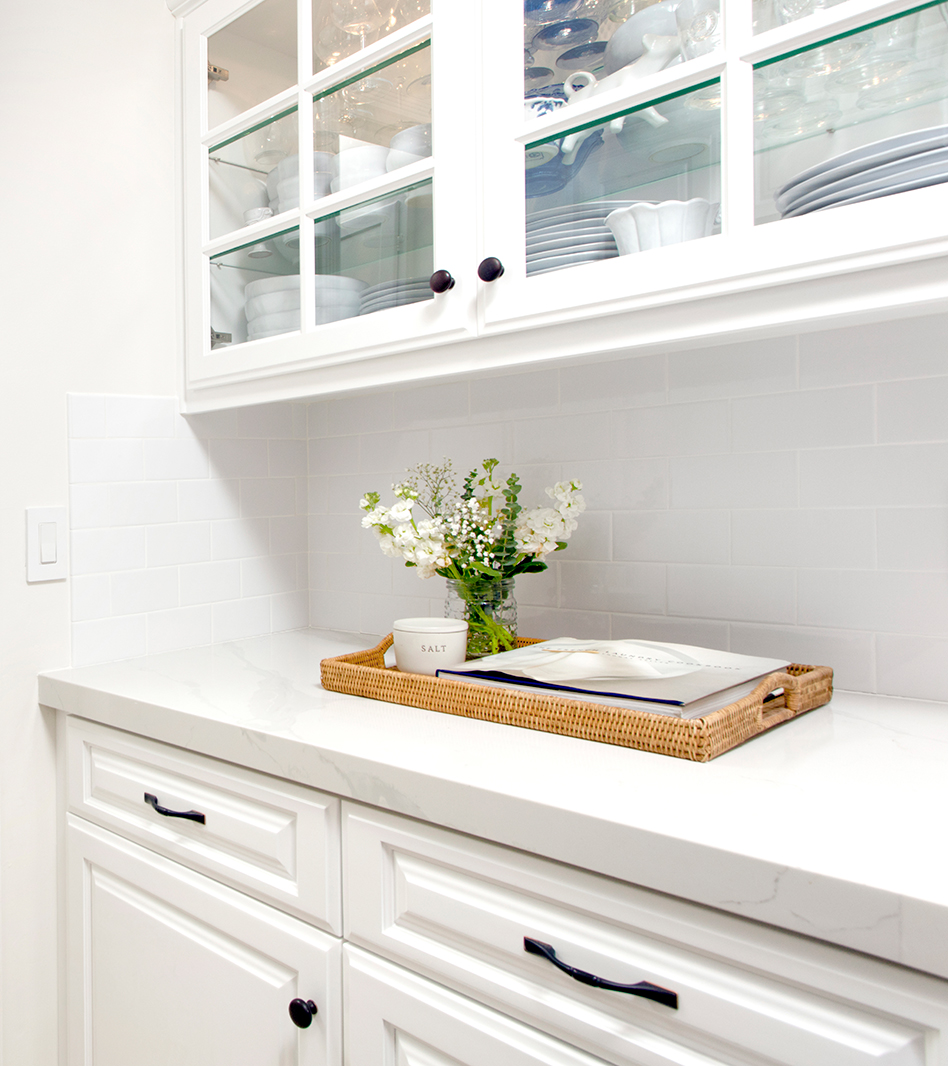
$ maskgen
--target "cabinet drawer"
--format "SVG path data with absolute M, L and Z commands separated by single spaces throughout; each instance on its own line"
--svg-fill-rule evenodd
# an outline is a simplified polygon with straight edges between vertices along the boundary
M 344 804 L 346 923 L 347 937 L 613 1062 L 667 1066 L 672 1063 L 813 1066 L 934 1066 L 948 1061 L 943 1032 L 948 1026 L 948 984 L 768 927 L 406 819 Z M 524 951 L 525 936 L 552 946 L 561 962 L 612 981 L 630 985 L 644 981 L 677 993 L 677 1009 L 621 992 L 581 984 L 542 957 Z
M 338 798 L 301 786 L 71 717 L 67 719 L 68 809 L 192 867 L 242 889 L 333 932 L 341 932 L 341 893 Z M 197 812 L 205 817 L 203 822 L 159 813 L 147 800 L 147 794 L 165 811 Z

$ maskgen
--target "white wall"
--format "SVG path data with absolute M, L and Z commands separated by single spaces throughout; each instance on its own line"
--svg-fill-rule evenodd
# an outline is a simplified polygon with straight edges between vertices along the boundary
M 24 508 L 67 503 L 66 392 L 174 393 L 174 23 L 163 0 L 30 0 L 29 4 L 4 0 L 0 7 L 0 141 L 3 146 L 3 220 L 0 232 L 0 310 L 3 380 L 0 396 L 0 487 L 0 810 L 0 1002 L 2 1006 L 2 1061 L 9 1066 L 50 1066 L 56 1061 L 56 895 L 52 723 L 41 715 L 36 702 L 36 673 L 69 662 L 69 592 L 66 582 L 27 586 L 24 565 Z

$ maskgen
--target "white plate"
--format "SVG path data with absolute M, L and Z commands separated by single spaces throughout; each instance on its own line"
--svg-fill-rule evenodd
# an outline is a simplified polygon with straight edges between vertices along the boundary
M 782 210 L 784 216 L 818 200 L 849 191 L 870 191 L 868 187 L 871 183 L 881 188 L 885 183 L 895 184 L 905 180 L 911 180 L 922 167 L 934 167 L 948 163 L 948 148 L 941 148 L 865 170 L 816 187 L 806 194 L 790 199 Z
M 564 254 L 597 253 L 618 254 L 617 246 L 614 241 L 603 241 L 567 244 L 545 251 L 527 254 L 526 259 L 527 264 L 541 264 L 549 259 L 558 257 Z
M 526 244 L 528 248 L 557 239 L 572 239 L 597 238 L 603 236 L 611 236 L 611 232 L 604 222 L 593 220 L 574 226 L 563 226 L 535 232 L 526 237 Z
M 591 252 L 566 254 L 542 259 L 528 265 L 528 273 L 532 274 L 548 270 L 611 258 L 618 257 L 617 250 Z
M 390 300 L 414 300 L 427 298 L 434 295 L 429 287 L 410 290 L 385 293 L 373 296 L 363 297 L 360 302 L 360 306 L 364 307 L 374 303 Z
M 606 232 L 605 236 L 593 235 L 580 235 L 564 237 L 534 245 L 528 245 L 526 251 L 528 261 L 540 255 L 555 252 L 596 248 L 616 248 L 616 242 L 610 233 Z
M 903 173 L 898 179 L 891 178 L 859 185 L 845 191 L 827 195 L 787 211 L 783 217 L 794 217 L 825 208 L 858 202 L 924 187 L 948 181 L 948 160 L 940 163 L 920 166 L 914 170 Z
M 362 292 L 363 298 L 367 298 L 396 290 L 400 290 L 429 287 L 429 278 L 411 278 L 385 282 L 369 286 Z
M 619 207 L 627 206 L 636 201 L 620 200 L 597 200 L 583 203 L 562 205 L 558 207 L 534 212 L 528 212 L 526 222 L 528 228 L 535 227 L 551 220 L 561 220 L 566 221 L 581 217 L 584 212 L 594 217 L 604 217 L 611 211 Z
M 400 306 L 421 302 L 428 302 L 426 297 L 418 295 L 413 297 L 390 298 L 362 306 L 359 311 L 359 315 L 363 315 Z
M 775 201 L 784 198 L 787 193 L 825 174 L 828 180 L 835 180 L 863 170 L 932 149 L 948 146 L 948 123 L 886 138 L 835 156 L 800 173 L 775 192 Z M 834 172 L 833 177 L 828 176 L 830 171 Z

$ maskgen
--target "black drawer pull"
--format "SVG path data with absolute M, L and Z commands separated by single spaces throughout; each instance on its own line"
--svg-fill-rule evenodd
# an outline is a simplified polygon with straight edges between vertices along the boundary
M 206 819 L 204 814 L 196 810 L 186 811 L 174 811 L 159 805 L 157 797 L 151 794 L 145 793 L 144 798 L 145 802 L 151 805 L 157 813 L 167 817 L 182 818 L 205 824 Z
M 565 964 L 556 958 L 555 951 L 552 946 L 530 938 L 524 937 L 524 951 L 544 957 L 559 969 L 579 982 L 595 987 L 634 995 L 652 1000 L 674 1009 L 678 1010 L 678 998 L 677 993 L 644 981 L 634 984 L 623 984 L 610 981 L 587 972 Z
M 294 1024 L 299 1028 L 303 1029 L 307 1028 L 311 1025 L 313 1018 L 318 1012 L 318 1008 L 314 1001 L 310 1000 L 306 1001 L 300 998 L 294 998 L 289 1005 L 289 1014 Z

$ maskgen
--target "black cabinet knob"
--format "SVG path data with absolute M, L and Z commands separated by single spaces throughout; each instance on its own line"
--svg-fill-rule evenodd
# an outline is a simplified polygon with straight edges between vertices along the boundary
M 495 257 L 489 257 L 482 260 L 477 269 L 478 276 L 482 281 L 491 282 L 502 276 L 504 272 L 504 267 L 501 261 Z
M 302 1029 L 309 1027 L 318 1010 L 317 1005 L 311 1000 L 305 1001 L 300 998 L 294 998 L 289 1005 L 289 1013 L 292 1020 L 295 1025 Z
M 431 276 L 429 280 L 430 287 L 434 293 L 440 294 L 452 289 L 455 285 L 455 280 L 449 271 L 441 269 L 434 272 Z

